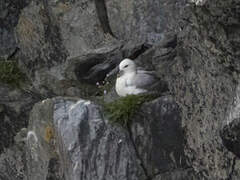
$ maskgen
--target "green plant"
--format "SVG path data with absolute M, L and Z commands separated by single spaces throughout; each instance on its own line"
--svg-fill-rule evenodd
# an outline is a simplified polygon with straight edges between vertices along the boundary
M 18 67 L 16 62 L 14 61 L 9 61 L 1 60 L 0 63 L 0 82 L 7 84 L 8 84 L 15 87 L 19 87 L 20 83 L 24 81 L 25 80 L 25 76 L 24 75 L 20 70 Z
M 131 123 L 131 119 L 133 116 L 139 109 L 143 103 L 154 99 L 155 97 L 152 95 L 127 95 L 129 96 L 119 98 L 119 99 L 113 102 L 104 104 L 104 108 L 106 113 L 109 118 L 109 121 L 114 123 L 118 123 L 125 127 Z

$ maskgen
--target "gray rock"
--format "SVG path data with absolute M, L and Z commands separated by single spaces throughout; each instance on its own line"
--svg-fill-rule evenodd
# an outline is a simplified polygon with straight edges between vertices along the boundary
M 43 180 L 50 176 L 56 177 L 56 173 L 60 177 L 64 177 L 69 180 L 87 179 L 91 180 L 96 179 L 102 179 L 115 180 L 113 179 L 133 180 L 144 179 L 145 175 L 140 165 L 129 137 L 127 131 L 119 127 L 115 127 L 107 123 L 106 119 L 102 115 L 100 108 L 89 101 L 75 99 L 61 98 L 49 99 L 35 105 L 31 114 L 27 137 L 28 161 L 28 178 L 32 180 Z M 53 172 L 48 168 L 51 164 L 57 169 Z
M 181 2 L 173 0 L 169 1 L 165 1 L 141 0 L 137 1 L 131 0 L 125 0 L 121 1 L 113 0 L 107 0 L 106 3 L 109 19 L 110 26 L 114 35 L 115 35 L 120 39 L 128 40 L 130 39 L 136 42 L 147 42 L 151 44 L 158 44 L 165 36 L 164 32 L 171 30 L 174 31 L 179 31 L 176 27 L 176 23 L 178 18 L 179 7 L 182 6 Z
M 1 59 L 7 59 L 14 51 L 17 47 L 14 36 L 13 31 L 10 31 L 3 28 L 0 28 L 0 44 L 1 42 L 0 51 L 0 55 Z
M 171 96 L 164 96 L 151 102 L 144 104 L 139 112 L 135 117 L 133 122 L 131 126 L 131 134 L 139 157 L 142 161 L 149 177 L 152 177 L 157 174 L 173 171 L 179 169 L 185 169 L 188 167 L 186 163 L 186 158 L 184 154 L 184 137 L 183 130 L 181 126 L 181 111 L 176 103 Z
M 17 1 L 9 0 L 2 0 L 0 4 L 0 59 L 3 59 L 12 58 L 17 48 L 17 44 L 15 39 L 14 30 L 14 29 L 17 24 L 19 15 L 22 9 L 28 4 L 28 0 L 21 0 Z
M 13 145 L 14 141 L 14 137 L 22 128 L 27 127 L 28 121 L 29 113 L 34 103 L 38 102 L 40 97 L 36 96 L 25 91 L 24 90 L 16 89 L 9 88 L 8 86 L 1 84 L 0 87 L 0 118 L 1 122 L 0 131 L 0 154 L 4 149 L 9 147 Z
M 19 46 L 21 50 L 20 61 L 21 66 L 36 87 L 41 89 L 41 86 L 47 86 L 53 91 L 55 91 L 52 86 L 56 85 L 59 81 L 65 79 L 64 74 L 69 63 L 71 64 L 73 59 L 78 57 L 90 54 L 97 54 L 108 51 L 105 49 L 113 49 L 111 47 L 119 44 L 112 36 L 104 33 L 98 20 L 94 2 L 83 0 L 81 1 L 62 2 L 48 1 L 39 1 L 41 2 L 34 1 L 22 11 L 16 30 L 17 37 Z M 56 92 L 58 95 L 63 95 L 57 92 Z
M 204 5 L 207 0 L 190 0 L 189 2 L 195 3 L 197 6 L 201 6 Z
M 23 167 L 28 167 L 29 173 L 24 175 L 32 178 L 61 179 L 74 176 L 74 165 L 68 166 L 63 174 L 63 163 L 77 162 L 77 147 L 70 152 L 63 146 L 63 142 L 69 145 L 72 139 L 78 142 L 79 149 L 83 147 L 92 151 L 81 151 L 90 157 L 81 164 L 86 177 L 90 179 L 104 168 L 110 170 L 103 176 L 113 178 L 109 173 L 116 172 L 116 176 L 126 173 L 117 161 L 108 160 L 109 164 L 98 165 L 101 159 L 91 159 L 97 155 L 102 157 L 108 153 L 97 148 L 106 150 L 109 145 L 113 147 L 108 157 L 118 157 L 116 151 L 122 152 L 120 157 L 128 157 L 133 173 L 128 173 L 136 177 L 142 176 L 149 176 L 153 179 L 210 179 L 237 180 L 240 176 L 240 162 L 234 149 L 238 146 L 238 142 L 231 138 L 237 126 L 233 120 L 239 117 L 239 75 L 240 69 L 239 54 L 239 0 L 220 1 L 216 0 L 202 1 L 195 0 L 189 1 L 166 0 L 162 1 L 131 0 L 67 1 L 57 0 L 41 1 L 34 0 L 25 8 L 27 1 L 3 0 L 0 4 L 0 39 L 1 43 L 0 56 L 10 57 L 14 54 L 16 45 L 20 48 L 17 56 L 22 70 L 26 72 L 31 82 L 37 89 L 36 93 L 13 90 L 1 85 L 0 92 L 1 146 L 0 171 L 3 179 L 20 179 L 25 176 L 19 176 L 16 172 Z M 166 123 L 172 126 L 164 131 L 158 123 L 166 121 L 160 114 L 163 103 L 161 98 L 146 105 L 142 111 L 146 112 L 141 120 L 141 111 L 136 115 L 133 127 L 144 127 L 128 132 L 120 128 L 109 125 L 104 118 L 95 126 L 105 140 L 97 136 L 95 141 L 90 141 L 93 136 L 85 132 L 96 132 L 84 127 L 93 127 L 90 121 L 83 120 L 75 125 L 84 129 L 85 136 L 80 136 L 76 138 L 56 139 L 51 129 L 58 130 L 54 123 L 52 116 L 45 112 L 53 112 L 54 100 L 47 100 L 46 109 L 37 105 L 42 113 L 33 110 L 33 115 L 40 116 L 36 128 L 38 144 L 34 135 L 30 133 L 28 143 L 28 162 L 20 158 L 23 164 L 15 163 L 16 157 L 13 152 L 21 158 L 14 145 L 23 143 L 20 130 L 27 126 L 28 113 L 33 103 L 40 100 L 43 94 L 48 97 L 59 95 L 63 96 L 67 95 L 85 97 L 93 96 L 90 98 L 96 101 L 99 90 L 94 83 L 103 80 L 105 75 L 112 71 L 123 57 L 132 57 L 141 66 L 149 70 L 155 70 L 159 78 L 168 83 L 170 93 L 174 100 L 167 99 L 173 109 L 171 117 L 178 117 L 176 121 L 170 120 Z M 93 104 L 84 106 L 80 102 L 79 106 L 83 107 L 81 115 L 85 117 L 86 108 L 100 114 Z M 117 98 L 112 91 L 103 98 L 109 102 Z M 124 141 L 124 149 L 119 150 L 119 146 L 115 144 L 120 136 Z M 227 128 L 221 139 L 220 133 L 228 123 L 233 128 L 230 132 Z M 13 28 L 17 25 L 16 29 L 17 45 L 13 38 Z M 169 142 L 158 141 L 156 137 L 162 140 L 164 135 L 170 138 Z M 97 166 L 94 171 L 89 170 L 92 164 Z M 180 156 L 185 160 L 183 164 L 179 163 Z M 120 171 L 110 171 L 111 167 L 115 167 Z M 73 127 L 71 131 L 67 133 L 77 134 Z M 113 139 L 109 138 L 111 131 L 115 135 Z M 64 100 L 74 104 L 77 100 Z M 159 157 L 159 162 L 149 156 Z M 9 159 L 10 163 L 4 163 L 3 159 Z M 76 165 L 76 177 L 80 171 Z M 58 99 L 59 110 L 63 109 Z M 146 148 L 147 142 L 157 145 L 150 145 Z M 160 116 L 153 119 L 154 113 Z M 30 131 L 34 125 L 30 122 Z M 165 156 L 162 150 L 168 150 Z M 152 137 L 148 142 L 145 137 Z M 64 123 L 63 119 L 59 116 L 60 121 Z M 152 113 L 148 116 L 146 110 Z M 139 132 L 145 132 L 140 137 Z M 178 141 L 173 145 L 168 143 Z M 154 130 L 149 133 L 148 128 Z M 12 170 L 6 173 L 7 168 Z M 154 107 L 160 107 L 159 111 Z M 123 150 L 127 148 L 129 152 Z
M 0 155 L 0 179 L 3 180 L 22 180 L 26 178 L 26 164 L 25 151 L 23 151 L 24 147 L 24 146 L 17 143 L 15 145 L 8 149 L 4 149 L 6 150 Z
M 29 77 L 35 76 L 34 71 L 40 69 L 44 67 L 50 68 L 65 61 L 67 56 L 67 52 L 62 42 L 61 37 L 60 30 L 58 26 L 58 22 L 53 19 L 55 17 L 51 16 L 52 11 L 49 6 L 47 1 L 42 1 L 38 3 L 32 1 L 27 7 L 23 9 L 21 14 L 19 18 L 18 24 L 16 28 L 16 33 L 19 47 L 21 50 L 21 55 L 24 56 L 20 59 L 23 67 L 28 68 L 28 75 L 30 73 Z
M 152 179 L 155 180 L 193 180 L 202 179 L 198 177 L 197 177 L 192 169 L 187 169 L 181 170 L 183 169 L 177 169 L 179 170 L 175 170 L 168 172 L 166 172 L 156 176 L 156 177 Z
M 240 138 L 239 140 L 240 136 L 239 128 L 240 126 L 240 119 L 236 119 L 231 122 L 231 123 L 226 125 L 222 130 L 221 132 L 221 136 L 223 141 L 223 143 L 229 151 L 233 152 L 237 157 L 240 157 Z

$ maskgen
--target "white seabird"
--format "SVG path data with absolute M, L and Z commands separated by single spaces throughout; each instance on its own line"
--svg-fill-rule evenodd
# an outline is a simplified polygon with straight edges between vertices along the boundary
M 130 59 L 123 59 L 119 65 L 119 73 L 116 82 L 115 87 L 116 91 L 119 96 L 124 96 L 132 94 L 139 94 L 148 92 L 149 87 L 150 87 L 154 84 L 160 80 L 155 77 L 153 71 L 149 71 L 139 70 L 136 65 L 135 62 Z

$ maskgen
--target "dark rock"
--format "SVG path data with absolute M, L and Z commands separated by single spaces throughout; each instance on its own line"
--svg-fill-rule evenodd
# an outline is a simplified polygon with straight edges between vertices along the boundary
M 71 71 L 75 73 L 75 78 L 81 82 L 83 82 L 91 84 L 96 85 L 97 82 L 100 83 L 105 80 L 107 74 L 119 64 L 123 57 L 123 53 L 121 52 L 120 47 L 117 47 L 113 49 L 109 49 L 109 51 L 105 52 L 106 51 L 101 51 L 95 54 L 89 54 L 81 57 L 77 57 L 73 59 L 71 59 L 71 61 L 66 72 L 66 77 L 72 78 L 70 76 Z
M 25 155 L 24 146 L 18 146 L 17 142 L 15 145 L 8 149 L 4 149 L 6 150 L 4 152 L 0 154 L 0 179 L 3 180 L 24 180 L 26 177 L 26 159 Z
M 98 17 L 99 20 L 101 24 L 102 28 L 104 32 L 104 33 L 108 33 L 113 36 L 115 35 L 112 32 L 111 28 L 109 24 L 107 9 L 106 7 L 105 0 L 95 0 L 95 4 Z
M 10 0 L 2 0 L 0 4 L 0 58 L 6 59 L 10 57 L 17 47 L 17 43 L 16 42 L 14 33 L 14 29 L 18 22 L 18 18 L 20 14 L 22 9 L 29 3 L 29 0 L 16 0 L 18 1 Z
M 148 176 L 152 177 L 156 174 L 163 173 L 167 171 L 172 171 L 176 169 L 185 169 L 187 166 L 186 162 L 186 158 L 184 154 L 184 137 L 183 130 L 181 126 L 181 111 L 176 103 L 171 96 L 165 96 L 148 103 L 146 103 L 142 106 L 141 110 L 135 118 L 131 126 L 131 132 L 134 144 L 138 153 L 139 158 L 141 158 L 145 168 L 148 174 Z
M 15 43 L 14 33 L 11 31 L 7 30 L 3 28 L 0 28 L 0 44 L 1 42 L 0 51 L 0 55 L 1 59 L 7 59 L 14 51 L 16 47 L 17 49 L 16 41 Z
M 60 169 L 60 164 L 59 159 L 55 158 L 53 158 L 49 160 L 48 169 L 48 173 L 46 179 L 47 180 L 63 180 L 65 179 L 64 176 L 63 178 L 61 174 L 57 174 Z
M 2 84 L 1 83 L 0 90 L 0 153 L 2 153 L 4 149 L 9 147 L 13 145 L 14 141 L 14 137 L 22 128 L 27 127 L 28 123 L 28 121 L 29 113 L 34 103 L 38 102 L 39 101 L 39 97 L 34 96 L 30 94 L 25 91 L 17 89 L 12 89 Z
M 236 156 L 240 157 L 240 119 L 238 118 L 239 119 L 234 119 L 231 123 L 227 124 L 222 130 L 220 134 L 223 141 L 223 143 L 229 151 L 233 152 Z

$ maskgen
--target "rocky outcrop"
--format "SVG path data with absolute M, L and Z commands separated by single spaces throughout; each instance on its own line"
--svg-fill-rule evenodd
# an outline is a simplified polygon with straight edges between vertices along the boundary
M 27 127 L 28 123 L 28 121 L 29 113 L 33 105 L 44 97 L 42 97 L 35 93 L 30 91 L 26 91 L 18 89 L 14 89 L 3 84 L 1 84 L 0 87 L 0 117 L 1 121 L 0 132 L 0 152 L 2 153 L 4 149 L 9 147 L 13 145 L 14 141 L 14 137 L 22 128 Z
M 21 11 L 29 2 L 28 0 L 16 0 L 18 1 L 10 0 L 2 0 L 0 4 L 0 52 L 0 60 L 2 59 L 6 59 L 10 58 L 16 54 L 19 49 L 15 39 L 14 33 L 14 29 L 18 22 L 18 18 Z
M 238 152 L 238 144 L 239 92 L 239 24 L 239 2 L 235 0 L 222 1 L 212 0 L 193 0 L 187 1 L 163 0 L 158 2 L 153 0 L 124 0 L 74 1 L 32 0 L 31 2 L 25 1 L 20 7 L 20 1 L 4 1 L 0 14 L 0 25 L 0 39 L 3 44 L 0 48 L 0 56 L 5 58 L 13 57 L 17 59 L 21 70 L 27 74 L 29 87 L 10 88 L 6 85 L 1 85 L 0 92 L 1 145 L 0 150 L 0 178 L 17 179 L 90 179 L 207 179 L 239 179 L 240 175 Z M 150 70 L 155 70 L 161 81 L 167 82 L 168 94 L 143 105 L 132 120 L 132 125 L 125 129 L 113 124 L 109 124 L 107 118 L 103 116 L 102 107 L 96 102 L 113 101 L 117 98 L 113 90 L 114 73 L 119 62 L 126 57 L 130 57 L 140 66 Z M 30 121 L 28 121 L 29 112 L 37 101 L 31 113 Z M 56 96 L 60 97 L 42 101 L 43 99 Z M 23 134 L 28 126 L 27 137 Z M 79 98 L 68 98 L 64 96 L 73 96 Z M 106 76 L 110 81 L 106 83 Z
M 186 158 L 184 154 L 184 134 L 183 130 L 181 126 L 181 112 L 178 106 L 174 101 L 172 97 L 168 96 L 164 96 L 151 102 L 146 103 L 142 106 L 140 111 L 135 118 L 129 130 L 139 156 L 140 157 L 149 177 L 153 177 L 158 174 L 161 174 L 174 171 L 179 169 L 183 170 L 188 168 L 186 162 Z M 188 178 L 183 176 L 182 178 Z
M 178 18 L 181 10 L 180 7 L 183 7 L 183 3 L 175 0 L 168 1 L 166 0 L 161 1 L 145 0 L 133 1 L 135 0 L 125 0 L 121 1 L 113 0 L 105 0 L 106 3 L 110 26 L 114 35 L 120 39 L 129 40 L 136 42 L 144 42 L 150 44 L 157 44 L 165 37 L 165 33 L 170 31 L 175 32 L 179 31 L 177 28 Z
M 224 144 L 228 149 L 228 150 L 232 152 L 238 157 L 240 157 L 239 150 L 240 146 L 240 142 L 239 137 L 240 137 L 239 133 L 239 119 L 236 119 L 231 122 L 231 123 L 226 125 L 221 132 L 221 136 Z
M 29 153 L 27 154 L 28 162 L 28 178 L 34 180 L 39 180 L 48 179 L 51 163 L 55 165 L 60 164 L 54 172 L 56 177 L 74 180 L 83 179 L 97 179 L 101 180 L 106 179 L 112 180 L 117 179 L 145 179 L 146 177 L 139 161 L 128 133 L 122 127 L 113 126 L 104 118 L 99 106 L 95 105 L 89 101 L 74 99 L 58 98 L 49 99 L 35 105 L 31 114 L 27 138 L 27 148 Z
M 172 178 L 177 177 L 184 179 L 195 176 L 192 169 L 187 166 L 184 151 L 183 132 L 181 126 L 181 117 L 180 110 L 175 102 L 169 95 L 155 100 L 149 103 L 144 104 L 138 116 L 136 116 L 132 126 L 128 130 L 116 125 L 112 124 L 103 116 L 102 109 L 98 106 L 89 101 L 73 98 L 57 98 L 45 100 L 35 105 L 31 113 L 27 137 L 27 155 L 28 165 L 27 169 L 28 175 L 28 179 L 37 180 L 47 179 L 48 176 L 75 180 L 80 179 L 121 179 L 125 180 L 140 179 L 151 179 L 155 178 L 160 179 L 166 176 L 167 172 L 171 174 Z M 55 171 L 51 172 L 50 164 L 56 166 Z

